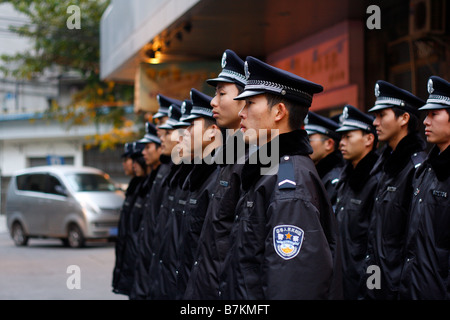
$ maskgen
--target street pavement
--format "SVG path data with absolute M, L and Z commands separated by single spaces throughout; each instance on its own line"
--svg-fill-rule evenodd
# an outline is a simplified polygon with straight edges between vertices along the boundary
M 4 216 L 0 215 L 0 300 L 128 300 L 127 296 L 114 294 L 111 290 L 112 273 L 115 261 L 114 243 L 109 243 L 105 241 L 99 241 L 88 243 L 86 248 L 75 249 L 64 247 L 59 239 L 30 239 L 27 247 L 19 247 L 15 246 L 7 230 Z

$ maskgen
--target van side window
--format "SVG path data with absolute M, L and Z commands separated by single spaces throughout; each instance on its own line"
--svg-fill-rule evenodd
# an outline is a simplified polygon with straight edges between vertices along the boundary
M 45 188 L 46 174 L 24 174 L 26 175 L 17 176 L 16 181 L 19 190 L 25 191 L 44 192 L 45 192 Z
M 60 181 L 55 177 L 51 175 L 48 175 L 47 193 L 59 195 L 66 195 L 65 190 Z

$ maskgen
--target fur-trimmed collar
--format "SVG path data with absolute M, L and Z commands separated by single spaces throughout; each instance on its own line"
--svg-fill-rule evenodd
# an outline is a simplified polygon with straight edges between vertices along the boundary
M 341 152 L 339 150 L 335 150 L 317 163 L 316 168 L 320 178 L 323 178 L 328 172 L 337 167 L 342 167 L 344 163 L 343 160 Z
M 427 160 L 430 164 L 434 171 L 439 181 L 445 181 L 450 175 L 450 147 L 448 147 L 442 152 L 438 152 L 440 151 L 438 147 L 434 146 L 430 152 Z
M 214 162 L 211 164 L 205 163 L 203 160 L 202 163 L 196 164 L 192 168 L 191 172 L 183 185 L 183 189 L 189 189 L 191 192 L 199 189 L 202 185 L 211 175 L 216 170 L 217 166 Z
M 387 145 L 384 150 L 381 156 L 384 163 L 383 168 L 385 172 L 391 176 L 395 175 L 405 167 L 411 159 L 411 155 L 417 152 L 423 151 L 425 148 L 425 143 L 419 135 L 415 134 L 409 134 L 401 140 L 398 144 L 395 150 L 392 153 L 392 148 Z
M 279 135 L 264 145 L 260 147 L 257 151 L 250 155 L 245 164 L 241 176 L 242 186 L 244 190 L 248 190 L 261 176 L 261 168 L 269 168 L 272 163 L 263 164 L 261 160 L 263 158 L 270 158 L 271 152 L 272 144 L 277 143 L 279 147 L 279 157 L 282 157 L 286 155 L 303 155 L 308 156 L 313 152 L 309 142 L 308 136 L 305 130 L 296 130 Z
M 340 179 L 339 183 L 344 183 L 342 182 L 348 181 L 349 185 L 351 189 L 357 191 L 361 190 L 370 177 L 370 173 L 373 167 L 378 159 L 378 155 L 373 151 L 370 151 L 357 165 L 355 169 L 352 164 L 349 160 L 346 166 Z

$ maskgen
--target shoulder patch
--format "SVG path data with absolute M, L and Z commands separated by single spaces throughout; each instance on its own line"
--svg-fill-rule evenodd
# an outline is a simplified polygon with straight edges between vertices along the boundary
M 279 256 L 285 260 L 291 259 L 298 255 L 300 251 L 304 237 L 304 231 L 300 228 L 296 226 L 292 225 L 279 225 L 273 228 L 273 242 L 275 251 Z
M 425 157 L 422 152 L 416 152 L 418 153 L 414 153 L 411 157 L 411 159 L 413 163 L 415 168 L 417 168 L 422 164 L 425 159 Z
M 278 185 L 279 189 L 295 189 L 296 185 L 295 178 L 295 173 L 294 168 L 292 162 L 288 156 L 284 156 L 279 166 L 278 173 Z

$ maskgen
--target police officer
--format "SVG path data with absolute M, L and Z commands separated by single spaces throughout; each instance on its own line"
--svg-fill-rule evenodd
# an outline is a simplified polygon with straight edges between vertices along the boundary
M 427 299 L 450 300 L 450 277 L 449 268 L 450 246 L 450 121 L 450 82 L 436 76 L 430 76 L 428 83 L 429 97 L 425 105 L 418 110 L 425 111 L 427 115 L 424 121 L 427 142 L 435 144 L 424 163 L 418 168 L 413 183 L 413 194 L 406 246 L 406 258 L 401 278 L 400 299 Z
M 143 158 L 147 167 L 147 177 L 142 187 L 136 200 L 137 205 L 136 208 L 136 217 L 137 234 L 136 245 L 137 249 L 135 266 L 134 281 L 130 294 L 130 299 L 141 299 L 142 295 L 141 280 L 147 273 L 146 261 L 148 260 L 145 238 L 148 231 L 146 222 L 148 212 L 147 208 L 152 188 L 160 167 L 161 143 L 160 139 L 157 136 L 157 130 L 154 124 L 146 122 L 145 130 L 146 132 L 143 138 L 137 141 L 144 146 L 142 153 Z
M 146 165 L 142 155 L 143 145 L 137 142 L 133 142 L 130 156 L 133 160 L 133 168 L 137 178 L 139 176 L 139 181 L 133 191 L 132 195 L 126 197 L 123 209 L 121 213 L 123 216 L 119 224 L 120 226 L 119 233 L 120 231 L 121 245 L 120 252 L 117 252 L 117 258 L 114 273 L 116 276 L 113 285 L 113 292 L 130 296 L 131 291 L 134 281 L 134 266 L 137 254 L 137 247 L 136 243 L 138 227 L 140 218 L 139 209 L 136 205 L 137 200 L 140 196 L 147 176 Z
M 418 109 L 426 103 L 407 91 L 399 88 L 383 80 L 378 80 L 375 86 L 375 106 L 368 111 L 374 112 L 376 117 L 373 123 L 376 128 L 379 140 L 386 143 L 378 161 L 373 168 L 373 172 L 381 172 L 380 180 L 375 195 L 375 202 L 373 207 L 371 224 L 369 228 L 369 244 L 367 262 L 367 266 L 373 265 L 380 268 L 381 289 L 374 289 L 366 288 L 367 297 L 373 299 L 397 299 L 402 262 L 404 257 L 404 247 L 408 214 L 412 193 L 412 180 L 415 170 L 421 163 L 426 155 L 423 151 L 425 147 L 425 143 L 418 134 Z
M 338 146 L 340 138 L 340 134 L 336 131 L 340 126 L 334 121 L 310 111 L 305 119 L 305 129 L 308 133 L 310 144 L 314 152 L 310 156 L 314 163 L 321 179 L 326 189 L 333 208 L 336 203 L 336 185 L 337 183 L 344 164 L 341 153 L 339 150 Z
M 314 94 L 321 92 L 323 87 L 293 74 L 269 65 L 253 57 L 247 57 L 246 64 L 247 84 L 243 93 L 234 99 L 245 99 L 246 103 L 240 113 L 242 130 L 248 143 L 259 143 L 259 149 L 249 156 L 242 171 L 241 178 L 243 193 L 238 202 L 235 212 L 235 220 L 231 234 L 231 247 L 226 259 L 221 285 L 224 299 L 328 299 L 341 297 L 341 284 L 338 245 L 337 227 L 334 215 L 324 187 L 309 155 L 312 151 L 308 139 L 306 131 L 300 129 L 306 116 Z M 270 156 L 270 162 L 266 163 L 265 158 L 269 153 L 278 157 Z
M 139 261 L 140 265 L 135 272 L 135 281 L 133 293 L 133 299 L 148 299 L 150 294 L 151 275 L 149 272 L 151 261 L 154 256 L 154 250 L 153 243 L 155 240 L 157 232 L 157 219 L 159 214 L 162 201 L 167 191 L 168 180 L 171 179 L 178 168 L 171 160 L 171 152 L 176 143 L 170 139 L 173 129 L 159 129 L 158 125 L 157 134 L 161 141 L 161 145 L 159 149 L 160 155 L 160 164 L 157 170 L 151 189 L 145 202 L 142 222 L 141 227 L 142 237 L 140 238 L 139 253 Z M 164 109 L 170 101 L 174 101 L 173 108 L 175 111 L 170 115 L 174 118 L 172 123 L 177 123 L 181 113 L 180 105 L 176 105 L 178 101 L 158 94 L 157 99 L 160 106 L 160 111 Z M 153 130 L 152 135 L 155 135 Z
M 207 83 L 215 87 L 215 95 L 211 102 L 213 114 L 218 126 L 226 131 L 223 136 L 224 148 L 218 148 L 216 155 L 216 161 L 219 165 L 219 173 L 216 180 L 212 198 L 208 208 L 199 241 L 196 256 L 188 282 L 184 299 L 219 299 L 219 273 L 230 245 L 229 236 L 234 218 L 234 210 L 240 195 L 240 174 L 244 164 L 247 147 L 243 142 L 242 132 L 240 130 L 240 121 L 239 112 L 245 104 L 245 101 L 233 99 L 244 90 L 246 79 L 244 73 L 244 61 L 233 51 L 228 49 L 223 53 L 221 64 L 222 70 L 216 78 L 207 80 Z
M 175 284 L 173 275 L 168 274 L 176 262 L 175 257 L 178 233 L 177 228 L 175 211 L 179 197 L 180 188 L 192 168 L 192 164 L 187 164 L 180 162 L 173 165 L 168 177 L 163 186 L 162 200 L 160 200 L 160 207 L 158 210 L 154 236 L 151 242 L 153 253 L 149 270 L 150 279 L 149 286 L 149 299 L 174 299 L 175 295 L 172 289 Z M 169 109 L 169 119 L 158 128 L 167 132 L 161 136 L 163 148 L 162 152 L 172 158 L 174 148 L 180 143 L 180 139 L 183 129 L 177 129 L 173 126 L 178 124 L 181 117 L 181 108 L 175 105 L 171 105 Z
M 136 195 L 135 191 L 137 186 L 142 182 L 142 178 L 135 175 L 133 167 L 133 162 L 131 155 L 133 152 L 133 142 L 124 143 L 124 152 L 122 155 L 124 171 L 126 175 L 132 176 L 131 180 L 129 181 L 127 189 L 125 193 L 125 198 L 120 213 L 118 225 L 118 233 L 115 245 L 115 265 L 113 271 L 113 280 L 112 282 L 113 292 L 121 294 L 127 294 L 122 292 L 118 285 L 123 261 L 123 255 L 125 248 L 125 242 L 126 238 L 129 213 L 133 205 Z
M 178 198 L 178 206 L 175 210 L 178 235 L 176 250 L 176 260 L 175 269 L 170 270 L 169 275 L 176 275 L 176 289 L 175 300 L 183 298 L 197 249 L 198 242 L 207 210 L 214 192 L 213 188 L 217 175 L 217 166 L 212 156 L 217 148 L 222 144 L 222 135 L 213 116 L 213 111 L 211 105 L 211 97 L 195 89 L 191 89 L 191 97 L 193 106 L 190 115 L 183 121 L 192 123 L 185 130 L 182 142 L 184 159 L 189 159 L 194 165 L 188 176 L 181 187 L 181 192 Z
M 169 117 L 169 114 L 168 116 L 170 106 L 173 105 L 181 106 L 182 102 L 179 100 L 165 96 L 167 95 L 158 94 L 157 99 L 159 106 L 158 112 L 154 114 L 152 118 L 157 128 L 161 125 L 165 124 Z
M 370 173 L 378 158 L 376 151 L 378 141 L 375 128 L 372 124 L 374 118 L 350 105 L 346 105 L 343 110 L 341 126 L 337 130 L 342 135 L 339 147 L 346 162 L 337 186 L 337 197 L 336 216 L 338 223 L 342 249 L 343 290 L 345 299 L 358 299 L 360 295 L 360 282 L 363 272 L 368 240 L 367 233 L 374 199 L 373 195 L 378 183 L 379 174 L 371 175 Z

